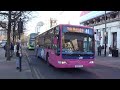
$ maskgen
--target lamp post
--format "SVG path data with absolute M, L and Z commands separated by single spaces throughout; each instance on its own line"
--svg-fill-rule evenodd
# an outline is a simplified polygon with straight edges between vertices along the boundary
M 107 33 L 106 32 L 106 10 L 105 13 L 105 34 L 104 32 L 105 38 L 105 47 L 104 56 L 106 56 L 106 40 L 107 42 L 106 37 Z

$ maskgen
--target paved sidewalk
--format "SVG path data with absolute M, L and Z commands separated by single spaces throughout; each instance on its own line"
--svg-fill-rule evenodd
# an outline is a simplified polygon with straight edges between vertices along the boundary
M 95 59 L 95 64 L 104 65 L 105 66 L 119 68 L 120 70 L 120 57 L 111 57 L 105 56 L 107 57 L 101 56 L 96 56 Z
M 6 58 L 4 57 L 5 55 L 4 54 L 5 52 L 3 48 L 0 48 L 0 79 L 33 79 L 33 78 L 29 65 L 27 61 L 27 58 L 24 52 L 24 49 L 23 51 L 22 66 L 22 70 L 20 73 L 19 70 L 16 70 L 16 56 L 13 56 L 10 61 L 6 61 Z

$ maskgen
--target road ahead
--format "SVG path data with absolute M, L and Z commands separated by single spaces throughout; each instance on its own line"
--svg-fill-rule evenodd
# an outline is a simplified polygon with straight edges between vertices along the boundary
M 120 79 L 120 69 L 115 68 L 111 67 L 104 66 L 96 64 L 95 67 L 88 68 L 76 69 L 57 69 L 51 66 L 48 66 L 45 61 L 35 57 L 34 52 L 33 50 L 26 50 L 29 60 L 29 64 L 31 68 L 32 72 L 34 76 L 34 78 L 39 79 Z

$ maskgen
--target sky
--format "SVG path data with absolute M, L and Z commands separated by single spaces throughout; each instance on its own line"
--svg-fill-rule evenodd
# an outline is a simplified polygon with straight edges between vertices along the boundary
M 26 25 L 26 29 L 27 29 L 25 33 L 28 35 L 28 34 L 36 32 L 36 30 L 38 27 L 37 26 L 38 22 L 43 22 L 44 24 L 39 30 L 40 33 L 42 33 L 47 30 L 48 30 L 50 25 L 49 26 L 49 22 L 50 18 L 55 18 L 57 20 L 57 24 L 66 24 L 71 23 L 69 24 L 79 25 L 80 18 L 79 20 L 81 11 L 34 11 L 32 14 L 32 15 L 34 18 L 29 21 L 28 22 Z

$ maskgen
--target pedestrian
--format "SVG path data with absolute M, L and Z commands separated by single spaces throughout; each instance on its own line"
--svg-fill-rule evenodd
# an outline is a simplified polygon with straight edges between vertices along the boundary
M 37 43 L 35 50 L 35 56 L 37 56 L 38 52 L 39 45 Z
M 16 53 L 16 58 L 17 56 L 16 63 L 16 69 L 21 69 L 20 62 L 21 64 L 22 52 L 22 47 L 20 42 L 17 42 L 17 43 L 14 47 L 15 50 L 14 50 Z
M 109 55 L 107 55 L 111 57 L 112 55 L 112 50 L 113 50 L 111 46 L 110 44 L 109 51 Z
M 12 58 L 14 50 L 14 45 L 12 41 L 10 47 L 10 53 L 11 51 L 10 55 Z
M 5 53 L 5 57 L 7 57 L 7 41 L 6 44 L 4 46 Z
M 112 48 L 110 44 L 109 50 L 109 54 L 112 54 Z
M 98 48 L 98 56 L 101 56 L 101 48 L 102 50 L 101 44 Z
M 14 53 L 16 56 L 17 48 L 16 50 L 17 44 L 17 42 L 15 42 L 14 49 Z

